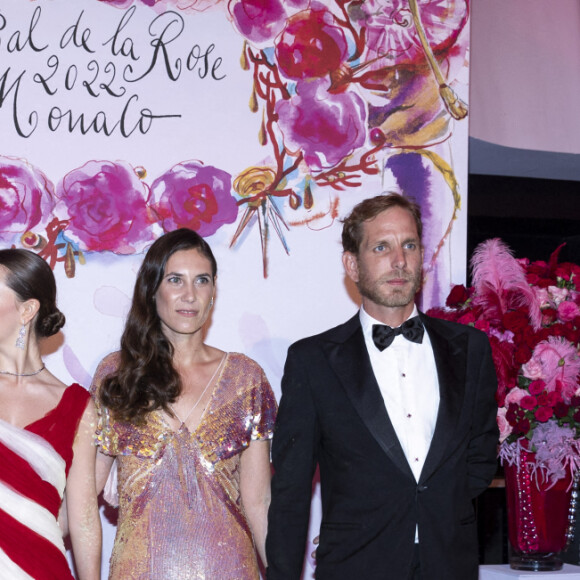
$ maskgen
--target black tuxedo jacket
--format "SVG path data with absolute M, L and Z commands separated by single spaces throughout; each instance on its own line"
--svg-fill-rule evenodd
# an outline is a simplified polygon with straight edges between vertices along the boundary
M 344 324 L 316 336 L 299 341 L 290 347 L 282 381 L 282 393 L 272 451 L 274 470 L 267 536 L 268 580 L 297 580 L 301 577 L 310 510 L 312 478 L 318 463 L 321 483 L 322 517 L 315 578 L 327 580 L 408 580 L 417 524 L 419 532 L 420 563 L 424 580 L 476 580 L 478 575 L 478 553 L 473 499 L 488 486 L 495 473 L 498 436 L 495 395 L 497 383 L 487 335 L 471 327 L 420 315 L 433 347 L 440 391 L 440 402 L 434 434 L 419 482 L 415 480 L 391 423 L 372 370 L 358 314 Z

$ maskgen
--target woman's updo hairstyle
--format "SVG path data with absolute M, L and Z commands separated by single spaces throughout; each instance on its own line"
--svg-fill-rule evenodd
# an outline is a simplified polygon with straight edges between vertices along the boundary
M 56 284 L 53 272 L 45 260 L 33 252 L 25 249 L 2 249 L 0 253 L 0 266 L 7 271 L 5 283 L 10 289 L 14 291 L 20 301 L 24 302 L 31 299 L 38 300 L 40 307 L 36 317 L 35 332 L 37 337 L 48 337 L 57 333 L 65 325 L 65 315 L 56 307 Z

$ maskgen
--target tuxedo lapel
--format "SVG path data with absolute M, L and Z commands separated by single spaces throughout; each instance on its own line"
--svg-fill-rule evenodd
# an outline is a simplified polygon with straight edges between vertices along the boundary
M 379 387 L 373 372 L 359 319 L 357 314 L 337 331 L 332 340 L 328 341 L 324 346 L 329 362 L 356 411 L 372 435 L 395 465 L 411 477 L 413 476 L 387 412 Z
M 449 335 L 447 329 L 433 320 L 421 314 L 421 318 L 429 335 L 433 349 L 439 384 L 440 398 L 439 408 L 434 433 L 427 457 L 420 478 L 420 483 L 426 480 L 436 468 L 452 438 L 460 413 L 465 393 L 467 365 L 466 357 L 467 347 L 466 342 L 467 338 L 465 334 Z

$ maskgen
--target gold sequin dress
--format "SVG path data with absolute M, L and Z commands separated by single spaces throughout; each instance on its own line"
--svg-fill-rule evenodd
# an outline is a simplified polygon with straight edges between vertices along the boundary
M 252 536 L 240 497 L 240 455 L 252 440 L 272 438 L 276 411 L 276 400 L 263 371 L 256 362 L 239 353 L 229 353 L 213 387 L 212 395 L 197 428 L 191 432 L 183 425 L 177 432 L 171 429 L 160 411 L 151 412 L 144 426 L 114 421 L 106 410 L 97 404 L 100 417 L 97 439 L 101 452 L 117 457 L 119 508 L 118 525 L 110 566 L 110 580 L 259 580 L 259 572 Z M 95 393 L 104 377 L 115 369 L 119 354 L 113 353 L 104 359 L 98 367 L 91 391 Z

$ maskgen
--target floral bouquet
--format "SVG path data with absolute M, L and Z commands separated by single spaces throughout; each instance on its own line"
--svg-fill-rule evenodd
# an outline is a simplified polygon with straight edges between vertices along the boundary
M 498 379 L 497 401 L 500 436 L 499 456 L 503 464 L 519 465 L 524 450 L 527 462 L 531 457 L 534 480 L 546 482 L 551 486 L 568 475 L 574 477 L 580 468 L 580 360 L 578 351 L 580 340 L 580 293 L 575 287 L 580 278 L 580 266 L 572 263 L 558 263 L 559 248 L 553 253 L 548 262 L 514 258 L 501 239 L 493 239 L 480 244 L 472 257 L 473 287 L 455 286 L 447 298 L 446 307 L 431 309 L 427 314 L 470 325 L 483 330 L 489 337 Z

